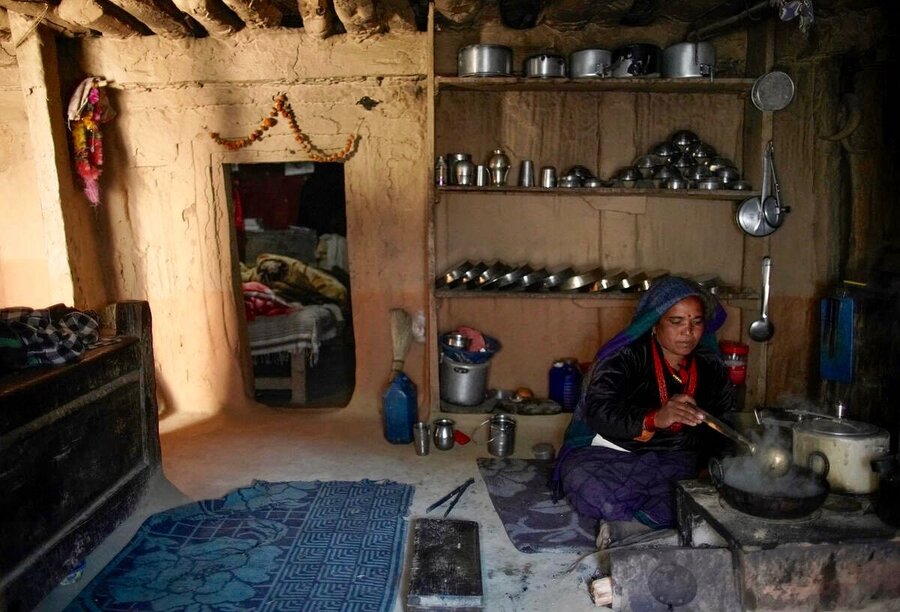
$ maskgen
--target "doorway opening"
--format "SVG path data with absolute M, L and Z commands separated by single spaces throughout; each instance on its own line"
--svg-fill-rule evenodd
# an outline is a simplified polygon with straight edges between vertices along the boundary
M 345 407 L 354 391 L 356 358 L 352 316 L 343 164 L 337 163 L 277 163 L 225 164 L 237 243 L 247 331 L 253 365 L 254 395 L 259 402 L 278 407 Z

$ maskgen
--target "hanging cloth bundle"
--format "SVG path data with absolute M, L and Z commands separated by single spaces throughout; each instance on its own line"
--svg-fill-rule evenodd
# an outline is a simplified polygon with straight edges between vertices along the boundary
M 102 88 L 108 84 L 103 78 L 90 77 L 81 81 L 70 99 L 67 112 L 68 125 L 72 135 L 76 171 L 83 184 L 83 190 L 92 206 L 97 206 L 100 201 L 99 177 L 102 172 L 103 158 L 101 124 L 112 120 L 116 114 L 109 104 L 108 98 Z

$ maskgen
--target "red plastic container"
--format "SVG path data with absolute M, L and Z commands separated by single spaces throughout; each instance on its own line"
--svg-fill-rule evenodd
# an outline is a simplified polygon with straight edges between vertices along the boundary
M 729 377 L 730 381 L 735 385 L 744 385 L 746 380 L 749 346 L 739 342 L 724 340 L 719 343 L 719 345 L 725 364 L 728 369 Z

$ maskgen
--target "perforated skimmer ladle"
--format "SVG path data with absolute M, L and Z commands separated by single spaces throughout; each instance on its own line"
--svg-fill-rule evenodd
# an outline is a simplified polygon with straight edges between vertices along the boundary
M 749 450 L 755 462 L 769 475 L 773 477 L 784 476 L 790 469 L 793 462 L 792 455 L 788 450 L 776 445 L 756 445 L 744 436 L 720 420 L 701 409 L 697 408 L 704 416 L 704 423 L 719 433 L 733 440 L 746 446 Z

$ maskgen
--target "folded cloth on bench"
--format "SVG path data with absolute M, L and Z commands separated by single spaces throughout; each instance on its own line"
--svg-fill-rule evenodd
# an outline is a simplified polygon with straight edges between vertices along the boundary
M 252 356 L 284 351 L 289 352 L 298 352 L 308 348 L 310 365 L 316 365 L 321 344 L 337 337 L 343 320 L 340 308 L 334 304 L 304 306 L 300 310 L 281 315 L 258 317 L 248 323 L 248 336 Z

